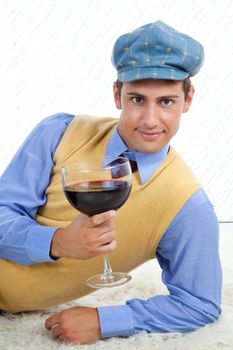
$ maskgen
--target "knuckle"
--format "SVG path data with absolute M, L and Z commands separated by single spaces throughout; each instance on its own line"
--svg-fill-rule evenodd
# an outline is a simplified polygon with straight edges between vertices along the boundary
M 114 225 L 112 220 L 111 220 L 107 222 L 106 226 L 109 230 L 113 231 L 114 229 Z
M 95 251 L 96 252 L 94 248 L 89 248 L 88 250 L 90 255 L 93 255 L 91 256 L 95 255 Z
M 65 327 L 66 318 L 67 317 L 63 315 L 63 316 L 60 317 L 59 324 L 61 327 Z
M 115 231 L 113 229 L 111 232 L 110 230 L 110 235 L 113 240 L 115 239 Z
M 102 221 L 100 220 L 101 214 L 97 214 L 95 215 L 94 215 L 90 217 L 90 221 L 92 225 L 97 225 Z
M 88 233 L 90 232 L 86 232 L 85 236 L 83 237 L 85 242 L 86 242 L 87 245 L 90 245 L 91 241 L 92 243 L 93 237 Z
M 65 320 L 66 318 L 66 313 L 63 311 L 62 310 L 59 314 L 59 316 L 60 322 Z
M 107 237 L 106 238 L 106 243 L 112 243 L 115 239 L 115 235 L 113 231 L 112 231 L 110 232 L 109 232 Z
M 88 231 L 89 232 L 86 232 L 84 237 L 83 238 L 84 245 L 88 248 L 88 249 L 92 247 L 96 239 L 96 235 L 92 232 Z

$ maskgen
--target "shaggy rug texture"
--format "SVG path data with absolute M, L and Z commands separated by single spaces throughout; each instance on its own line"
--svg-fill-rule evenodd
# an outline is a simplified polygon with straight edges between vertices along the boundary
M 44 321 L 50 315 L 65 308 L 76 305 L 91 306 L 121 304 L 128 299 L 136 297 L 144 298 L 148 298 L 153 295 L 162 293 L 166 294 L 166 289 L 162 284 L 160 280 L 161 271 L 155 259 L 141 266 L 132 273 L 133 277 L 132 281 L 126 285 L 116 288 L 99 290 L 87 296 L 64 305 L 41 312 L 37 312 L 25 313 L 14 315 L 6 313 L 0 316 L 0 349 L 3 350 L 42 350 L 46 349 L 53 350 L 85 349 L 89 350 L 98 349 L 130 349 L 183 350 L 210 350 L 233 349 L 233 242 L 233 224 L 220 224 L 220 249 L 224 278 L 224 282 L 222 296 L 222 314 L 219 320 L 213 324 L 205 327 L 194 332 L 183 334 L 174 333 L 170 334 L 148 334 L 144 332 L 128 338 L 113 338 L 90 345 L 73 345 L 65 343 L 61 343 L 54 339 L 51 335 L 44 327 Z

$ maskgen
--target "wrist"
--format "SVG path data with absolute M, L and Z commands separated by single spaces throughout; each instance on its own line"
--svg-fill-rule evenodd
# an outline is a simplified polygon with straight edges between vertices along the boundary
M 50 250 L 49 255 L 51 259 L 56 261 L 57 259 L 58 261 L 59 257 L 52 254 L 51 249 Z
M 61 257 L 62 257 L 62 252 L 60 248 L 61 246 L 60 241 L 60 237 L 62 232 L 62 228 L 58 228 L 55 232 L 52 239 L 51 243 L 50 252 L 50 257 L 55 260 L 56 260 Z

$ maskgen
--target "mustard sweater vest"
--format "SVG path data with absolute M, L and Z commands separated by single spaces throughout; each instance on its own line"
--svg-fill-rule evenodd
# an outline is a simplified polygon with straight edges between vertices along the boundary
M 115 221 L 115 225 L 117 240 L 117 248 L 110 255 L 113 271 L 129 271 L 155 256 L 156 248 L 162 236 L 173 219 L 189 198 L 201 186 L 190 169 L 172 147 L 171 147 L 165 160 L 145 184 L 141 184 L 138 172 L 133 174 L 132 189 L 129 199 L 118 211 Z M 42 263 L 29 266 L 23 266 L 0 258 L 0 310 L 7 310 L 13 312 L 42 309 L 78 298 L 93 291 L 85 286 L 85 280 L 92 275 L 103 272 L 103 256 L 86 260 L 80 260 L 64 258 L 59 259 L 54 263 Z M 67 225 L 79 214 L 68 202 L 63 192 L 61 181 L 61 166 L 68 162 L 76 162 L 87 157 L 104 157 L 107 144 L 117 123 L 117 118 L 96 118 L 88 116 L 76 116 L 68 127 L 54 155 L 54 167 L 51 174 L 51 181 L 46 191 L 47 203 L 37 211 L 36 221 L 42 225 L 59 227 Z

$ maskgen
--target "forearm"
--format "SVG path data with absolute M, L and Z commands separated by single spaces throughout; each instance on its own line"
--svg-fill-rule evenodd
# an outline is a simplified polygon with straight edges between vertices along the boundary
M 185 332 L 192 331 L 213 322 L 219 317 L 221 310 L 219 305 L 211 305 L 208 301 L 204 302 L 195 298 L 189 297 L 193 300 L 192 305 L 176 296 L 166 295 L 158 295 L 147 300 L 139 299 L 134 299 L 130 300 L 123 306 L 112 306 L 100 307 L 98 308 L 102 337 L 104 338 L 114 336 L 128 336 L 143 331 L 156 333 L 167 332 Z
M 127 302 L 131 312 L 136 333 L 143 330 L 150 332 L 189 332 L 204 326 L 215 321 L 219 316 L 221 312 L 220 306 L 211 304 L 207 301 L 203 301 L 190 295 L 186 296 L 184 299 L 175 295 L 161 295 L 145 300 L 136 299 Z M 186 294 L 183 290 L 182 293 Z
M 28 216 L 20 214 L 7 207 L 0 206 L 0 258 L 9 260 L 20 264 L 27 265 L 43 262 L 51 262 L 55 261 L 49 256 L 51 241 L 56 228 L 41 226 Z
M 40 225 L 34 220 L 37 211 L 39 207 L 45 204 L 46 200 L 45 192 L 50 180 L 50 176 L 53 166 L 53 155 L 60 140 L 66 128 L 73 116 L 65 114 L 58 114 L 45 119 L 37 125 L 24 142 L 4 172 L 0 179 L 0 258 L 7 259 L 22 264 L 29 264 L 52 261 L 49 255 L 50 246 L 53 234 L 56 228 L 46 227 Z

